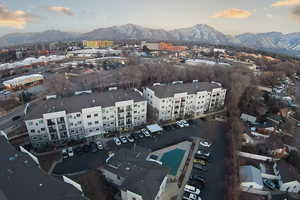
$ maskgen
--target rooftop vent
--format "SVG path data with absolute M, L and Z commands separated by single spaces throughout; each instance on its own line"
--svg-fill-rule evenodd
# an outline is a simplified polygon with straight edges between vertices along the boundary
M 91 94 L 92 92 L 92 90 L 86 90 L 82 91 L 77 91 L 73 94 L 78 95 L 87 94 Z
M 158 86 L 162 84 L 159 83 L 154 83 L 153 86 Z

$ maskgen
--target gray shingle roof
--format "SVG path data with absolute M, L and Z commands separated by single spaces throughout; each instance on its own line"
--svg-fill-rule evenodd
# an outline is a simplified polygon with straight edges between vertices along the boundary
M 44 113 L 48 113 L 52 112 L 63 111 L 65 110 L 67 113 L 80 112 L 82 108 L 86 108 L 98 106 L 107 107 L 115 105 L 115 102 L 131 100 L 137 101 L 146 101 L 139 93 L 132 90 L 114 90 L 116 91 L 111 91 L 99 93 L 86 94 L 62 98 L 51 99 L 39 101 L 40 102 L 35 103 L 29 107 L 25 120 L 41 118 Z
M 204 82 L 200 82 L 196 83 L 188 83 L 180 84 L 160 85 L 156 85 L 149 88 L 154 91 L 156 96 L 160 98 L 165 98 L 169 97 L 174 96 L 175 93 L 183 93 L 187 92 L 189 94 L 195 93 L 201 91 L 207 91 L 205 90 L 211 91 L 211 90 L 216 88 L 220 88 L 220 86 L 214 83 Z
M 3 197 L 9 200 L 35 200 L 39 199 L 48 200 L 83 200 L 81 192 L 71 185 L 58 180 L 56 178 L 52 177 L 41 171 L 37 164 L 32 160 L 30 156 L 25 153 L 17 151 L 14 147 L 10 145 L 4 137 L 0 134 L 0 150 L 1 154 L 0 159 L 0 197 Z
M 168 173 L 169 169 L 157 163 L 150 161 L 145 160 L 147 156 L 150 152 L 150 150 L 137 146 L 135 151 L 127 149 L 121 149 L 115 152 L 115 156 L 110 159 L 108 164 L 104 168 L 121 177 L 125 177 L 125 180 L 121 186 L 121 189 L 131 191 L 142 196 L 144 200 L 153 200 L 157 194 L 159 190 L 163 180 Z M 110 165 L 115 166 L 110 168 Z

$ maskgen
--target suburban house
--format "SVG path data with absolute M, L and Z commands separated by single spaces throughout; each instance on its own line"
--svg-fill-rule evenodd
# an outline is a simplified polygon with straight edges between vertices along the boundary
M 17 151 L 9 142 L 6 135 L 1 130 L 0 135 L 0 150 L 1 154 L 0 159 L 0 200 L 18 200 L 23 199 L 30 200 L 34 199 L 53 200 L 69 199 L 76 200 L 87 200 L 82 191 L 81 186 L 77 183 L 66 177 L 60 179 L 52 177 L 42 171 L 39 166 L 38 160 L 31 154 L 21 147 L 20 146 L 21 151 Z
M 244 187 L 253 189 L 262 190 L 263 188 L 263 183 L 261 174 L 260 170 L 253 166 L 249 166 L 250 165 L 246 166 L 241 166 L 240 169 L 240 176 L 241 186 Z
M 144 96 L 147 100 L 151 109 L 151 111 L 156 119 L 157 120 L 165 121 L 172 120 L 189 117 L 196 118 L 200 117 L 207 113 L 212 112 L 218 111 L 224 108 L 224 103 L 226 94 L 226 90 L 218 83 L 199 82 L 196 80 L 191 83 L 182 83 L 181 81 L 175 82 L 171 84 L 164 84 L 156 83 L 151 87 L 145 88 L 143 92 Z
M 151 151 L 142 147 L 136 146 L 134 150 L 125 149 L 121 149 L 116 152 L 112 153 L 107 160 L 106 164 L 101 170 L 107 181 L 117 187 L 120 191 L 120 195 L 122 200 L 158 200 L 162 199 L 162 195 L 165 190 L 166 185 L 167 181 L 168 168 L 161 165 L 156 162 L 146 160 L 147 156 Z
M 114 90 L 106 92 L 96 93 L 80 94 L 69 97 L 59 98 L 54 95 L 45 100 L 41 101 L 29 106 L 26 113 L 25 119 L 25 123 L 33 146 L 38 147 L 49 144 L 61 144 L 69 140 L 78 140 L 83 138 L 94 139 L 92 138 L 102 137 L 104 133 L 111 131 L 131 129 L 131 128 L 145 124 L 147 120 L 147 102 L 142 96 L 140 92 L 133 90 Z

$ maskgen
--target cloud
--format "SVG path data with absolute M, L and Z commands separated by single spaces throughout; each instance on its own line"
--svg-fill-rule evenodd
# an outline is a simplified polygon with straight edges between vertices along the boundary
M 15 11 L 11 11 L 6 7 L 4 5 L 0 4 L 0 27 L 8 27 L 13 28 L 22 29 L 25 27 L 28 22 L 30 22 L 36 18 L 36 17 L 25 12 L 20 10 Z
M 73 16 L 75 14 L 70 10 L 72 9 L 64 7 L 58 6 L 50 6 L 52 7 L 47 7 L 47 10 L 55 12 L 59 12 L 69 16 Z
M 212 18 L 230 18 L 239 19 L 248 18 L 251 14 L 252 13 L 248 11 L 235 8 L 233 8 L 223 11 L 219 12 L 212 16 Z
M 298 6 L 294 8 L 291 12 L 292 17 L 296 18 L 296 19 L 300 20 L 300 6 Z
M 272 4 L 272 7 L 278 7 L 291 6 L 300 5 L 300 0 L 280 0 Z

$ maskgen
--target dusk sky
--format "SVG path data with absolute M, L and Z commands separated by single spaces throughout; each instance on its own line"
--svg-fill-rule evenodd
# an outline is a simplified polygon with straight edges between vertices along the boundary
M 262 32 L 279 31 L 284 33 L 295 32 L 300 32 L 300 0 L 197 0 L 111 0 L 107 1 L 103 0 L 0 0 L 0 35 L 17 32 L 31 32 L 42 31 L 52 29 L 65 31 L 86 32 L 97 28 L 130 23 L 136 24 L 152 28 L 163 28 L 168 30 L 178 28 L 188 27 L 198 24 L 207 24 L 227 34 L 235 34 L 247 32 Z

